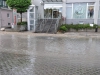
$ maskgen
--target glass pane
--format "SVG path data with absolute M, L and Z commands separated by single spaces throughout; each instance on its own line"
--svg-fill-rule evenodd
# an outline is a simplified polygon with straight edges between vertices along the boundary
M 94 6 L 89 6 L 88 9 L 88 18 L 93 18 L 94 14 Z
M 80 3 L 75 3 L 73 6 L 73 18 L 78 19 L 85 19 L 86 17 L 86 13 L 87 3 L 82 3 L 78 4 Z
M 33 30 L 34 28 L 34 26 L 32 25 L 30 25 L 30 30 Z
M 0 5 L 2 5 L 2 1 L 0 0 Z
M 66 14 L 68 19 L 71 19 L 72 15 L 72 7 L 67 7 L 67 13 Z
M 33 19 L 34 19 L 34 13 L 30 13 L 30 18 Z
M 57 9 L 53 9 L 53 18 L 58 18 L 59 14 L 59 10 Z
M 34 20 L 30 20 L 30 24 L 34 24 Z
M 50 9 L 49 8 L 48 17 L 48 18 L 52 18 L 52 11 L 54 10 Z
M 62 12 L 62 7 L 60 7 L 59 10 L 59 12 Z
M 31 10 L 30 8 L 30 12 L 34 12 L 34 6 Z
M 44 12 L 44 17 L 47 18 L 52 18 L 52 11 L 54 10 L 50 9 L 45 9 Z
M 67 7 L 72 7 L 72 4 L 66 4 Z

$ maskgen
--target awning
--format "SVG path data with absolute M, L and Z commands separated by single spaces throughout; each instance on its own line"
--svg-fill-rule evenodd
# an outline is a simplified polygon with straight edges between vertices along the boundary
M 63 0 L 41 0 L 44 2 L 63 2 Z

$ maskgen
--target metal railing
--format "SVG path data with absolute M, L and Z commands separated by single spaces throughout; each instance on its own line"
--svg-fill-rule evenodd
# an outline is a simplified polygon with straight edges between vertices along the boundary
M 48 20 L 49 19 L 43 19 L 44 23 L 43 22 L 43 27 L 40 29 L 42 29 L 41 32 L 42 32 Z M 41 26 L 41 25 L 40 24 L 40 26 Z
M 46 24 L 48 20 L 47 18 L 46 19 L 44 18 L 40 25 L 40 32 L 42 32 L 44 28 L 44 27 Z M 46 17 L 47 17 L 49 16 L 47 13 Z
M 41 18 L 37 19 L 41 22 L 38 23 L 39 31 L 40 32 L 42 32 L 44 29 L 49 19 L 50 21 L 50 18 L 39 19 Z M 58 25 L 59 27 L 59 22 L 61 18 L 61 14 L 56 20 L 56 21 L 55 25 L 54 23 L 55 29 L 54 33 L 57 33 Z M 51 18 L 52 21 L 51 22 L 49 27 L 46 32 L 47 33 L 48 33 L 53 23 L 53 20 L 55 20 Z M 49 16 L 47 13 L 47 17 Z
M 47 31 L 47 33 L 48 33 L 52 25 L 53 19 L 52 19 L 51 23 Z
M 57 30 L 59 26 L 59 22 L 61 18 L 61 15 L 60 15 L 57 20 L 55 26 L 55 35 L 57 32 Z

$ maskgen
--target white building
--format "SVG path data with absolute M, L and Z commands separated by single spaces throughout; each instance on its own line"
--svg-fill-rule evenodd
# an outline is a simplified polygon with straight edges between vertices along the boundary
M 85 23 L 83 24 L 87 23 L 86 24 L 90 23 L 94 23 L 99 25 L 100 23 L 100 4 L 99 6 L 100 1 L 98 0 L 32 0 L 32 4 L 39 7 L 38 8 L 36 15 L 37 14 L 39 14 L 39 17 L 42 18 L 58 18 L 60 13 L 61 15 L 62 13 L 63 20 L 64 18 L 64 23 L 70 24 L 74 23 L 72 24 Z

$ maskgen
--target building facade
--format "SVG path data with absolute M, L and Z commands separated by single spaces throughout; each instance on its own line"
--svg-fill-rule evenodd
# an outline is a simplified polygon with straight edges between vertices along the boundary
M 6 0 L 0 0 L 0 7 L 8 8 L 7 3 L 6 5 Z
M 9 9 L 6 3 L 6 0 L 0 0 L 0 28 L 3 27 L 10 27 L 13 21 L 12 17 L 13 17 L 12 13 L 13 13 L 11 9 Z
M 100 14 L 100 9 L 98 8 L 100 8 L 99 4 L 99 0 L 73 0 L 75 1 L 71 0 L 67 0 L 66 3 L 66 7 L 64 7 L 64 8 L 66 12 L 65 14 L 64 12 L 64 16 L 66 16 L 66 23 L 70 24 L 71 23 L 77 24 L 78 23 L 89 23 L 90 24 L 91 23 L 100 24 L 99 20 L 100 22 L 99 18 L 100 20 L 100 16 L 99 12 Z
M 6 3 L 6 0 L 0 0 L 0 28 L 5 27 L 11 27 L 11 25 L 12 25 L 14 20 L 13 19 L 13 13 L 12 9 L 9 8 Z M 27 12 L 25 12 L 24 14 L 23 12 L 22 19 L 23 21 L 27 21 Z M 19 13 L 17 13 L 17 22 L 20 22 L 21 21 L 21 17 Z
M 0 11 L 0 27 L 11 27 L 12 21 L 13 21 L 12 16 L 12 10 L 11 10 L 7 8 L 1 8 Z
M 73 24 L 71 23 L 75 24 L 82 23 L 86 24 L 90 23 L 89 24 L 91 23 L 100 24 L 100 1 L 98 0 L 32 0 L 32 4 L 33 4 L 37 6 L 38 6 L 38 12 L 41 16 L 41 18 L 45 18 L 46 12 L 44 11 L 49 11 L 48 15 L 52 14 L 50 15 L 53 17 L 48 16 L 50 17 L 46 16 L 49 18 L 54 18 L 53 15 L 54 14 L 53 11 L 58 10 L 62 15 L 65 20 L 65 23 L 69 24 Z M 53 9 L 54 10 L 49 10 L 49 9 Z M 58 8 L 57 6 L 58 4 Z M 50 13 L 51 12 L 53 13 Z

